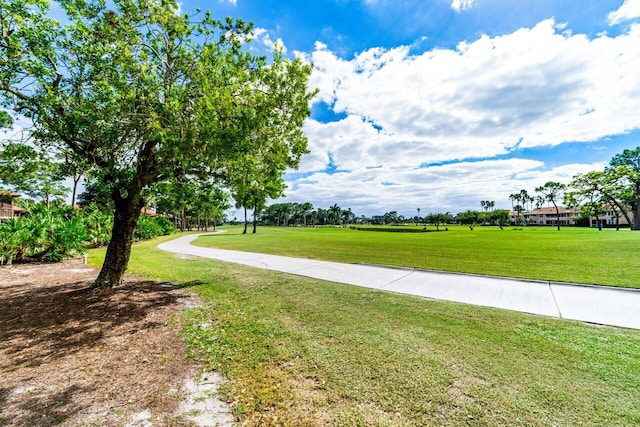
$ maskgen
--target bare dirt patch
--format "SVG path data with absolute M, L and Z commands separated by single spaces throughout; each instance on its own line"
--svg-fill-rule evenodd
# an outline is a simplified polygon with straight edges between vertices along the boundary
M 129 276 L 124 286 L 102 290 L 87 290 L 98 272 L 76 260 L 55 264 L 0 266 L 0 409 L 0 425 L 4 426 L 151 425 L 193 425 L 186 415 L 178 415 L 178 409 L 189 393 L 184 382 L 197 377 L 197 368 L 185 360 L 185 349 L 178 334 L 180 325 L 172 318 L 184 307 L 197 305 L 193 295 L 170 284 L 145 281 Z

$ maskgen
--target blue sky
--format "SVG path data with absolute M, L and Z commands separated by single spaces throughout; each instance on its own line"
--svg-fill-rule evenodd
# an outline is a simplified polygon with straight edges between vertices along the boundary
M 368 216 L 395 210 L 404 215 L 442 211 L 458 212 L 467 209 L 480 209 L 480 200 L 495 200 L 496 207 L 509 208 L 508 195 L 521 189 L 531 190 L 549 180 L 568 183 L 576 173 L 603 168 L 614 154 L 640 145 L 640 0 L 185 0 L 179 3 L 182 13 L 210 9 L 215 17 L 231 16 L 255 23 L 254 50 L 264 53 L 280 43 L 289 57 L 301 57 L 315 65 L 309 86 L 320 89 L 305 127 L 311 152 L 302 159 L 299 170 L 286 173 L 287 195 L 278 201 L 309 202 L 323 209 L 334 204 Z
M 310 86 L 320 88 L 305 128 L 311 153 L 303 158 L 299 171 L 288 172 L 286 197 L 278 201 L 311 202 L 318 208 L 335 204 L 369 216 L 392 210 L 412 216 L 418 207 L 423 212 L 480 209 L 480 200 L 494 200 L 497 207 L 509 207 L 508 195 L 523 188 L 530 191 L 550 179 L 568 183 L 576 173 L 602 168 L 613 155 L 640 144 L 640 0 L 430 0 L 318 0 L 309 2 L 266 0 L 221 0 L 205 3 L 184 1 L 181 6 L 185 12 L 197 7 L 209 8 L 218 16 L 235 16 L 255 23 L 257 49 L 269 49 L 276 42 L 284 46 L 288 55 L 302 57 L 315 64 Z

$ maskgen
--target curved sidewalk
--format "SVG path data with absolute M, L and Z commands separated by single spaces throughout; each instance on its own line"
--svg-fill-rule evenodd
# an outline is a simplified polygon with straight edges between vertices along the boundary
M 640 329 L 640 290 L 492 277 L 401 268 L 331 262 L 193 246 L 190 242 L 201 235 L 188 235 L 160 244 L 159 248 L 166 251 L 207 258 L 335 282 L 441 300 L 451 301 L 600 324 Z

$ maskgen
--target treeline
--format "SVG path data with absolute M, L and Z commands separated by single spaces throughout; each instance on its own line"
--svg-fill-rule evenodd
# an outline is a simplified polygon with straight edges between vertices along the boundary
M 268 206 L 254 218 L 254 234 L 256 229 L 255 226 L 257 222 L 265 225 L 280 226 L 298 226 L 339 225 L 352 224 L 357 221 L 356 215 L 350 208 L 344 209 L 335 204 L 327 209 L 319 208 L 316 209 L 311 203 L 306 202 L 304 203 L 281 203 Z
M 299 203 L 288 202 L 275 204 L 268 206 L 254 218 L 254 230 L 257 223 L 272 226 L 320 226 L 331 225 L 335 226 L 357 224 L 386 225 L 405 225 L 412 224 L 418 226 L 433 225 L 438 230 L 440 226 L 450 224 L 463 224 L 468 226 L 472 229 L 478 224 L 495 225 L 502 228 L 510 223 L 509 210 L 475 211 L 467 211 L 459 213 L 455 216 L 448 212 L 440 213 L 430 213 L 424 216 L 417 215 L 413 217 L 406 217 L 393 210 L 382 215 L 374 215 L 369 218 L 364 215 L 358 216 L 350 208 L 342 209 L 336 204 L 326 209 L 316 208 L 309 202 Z
M 169 219 L 176 229 L 183 231 L 199 230 L 207 231 L 212 227 L 214 231 L 217 226 L 227 219 L 226 210 L 232 206 L 230 192 L 226 187 L 211 179 L 196 180 L 192 179 L 169 179 L 150 186 L 144 195 L 148 206 L 154 206 L 154 212 Z M 78 196 L 78 205 L 82 208 L 93 205 L 105 214 L 111 214 L 115 208 L 111 195 L 113 188 L 102 180 L 92 179 L 86 183 L 85 191 Z M 148 212 L 147 208 L 142 212 Z

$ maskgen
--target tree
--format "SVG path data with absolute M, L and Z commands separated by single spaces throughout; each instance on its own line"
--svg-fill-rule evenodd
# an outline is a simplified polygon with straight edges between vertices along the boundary
M 68 22 L 64 27 L 48 15 L 48 4 L 40 0 L 0 0 L 0 20 L 3 24 L 0 33 L 0 94 L 4 106 L 32 120 L 34 124 L 31 134 L 40 146 L 59 152 L 70 152 L 87 163 L 89 169 L 98 170 L 111 187 L 114 206 L 114 224 L 103 266 L 93 287 L 112 286 L 121 283 L 129 259 L 133 233 L 145 202 L 144 193 L 151 184 L 178 176 L 224 176 L 224 161 L 251 152 L 251 130 L 264 127 L 264 114 L 275 120 L 272 131 L 284 140 L 299 133 L 299 122 L 288 122 L 288 116 L 262 112 L 252 103 L 261 97 L 267 67 L 284 70 L 277 84 L 269 86 L 273 105 L 290 97 L 306 97 L 307 68 L 297 65 L 290 76 L 284 59 L 276 55 L 269 66 L 267 59 L 251 55 L 248 47 L 252 26 L 238 20 L 215 21 L 208 12 L 198 20 L 194 16 L 180 15 L 178 6 L 174 0 L 115 0 L 111 2 L 88 2 L 60 1 Z
M 640 147 L 633 150 L 625 150 L 621 153 L 614 156 L 611 160 L 609 166 L 606 171 L 616 178 L 626 191 L 621 195 L 624 202 L 630 205 L 633 211 L 633 215 L 632 230 L 640 230 Z
M 113 190 L 110 185 L 97 177 L 92 177 L 92 178 L 85 180 L 84 191 L 78 195 L 78 204 L 82 207 L 86 207 L 91 205 L 95 205 L 97 209 L 104 213 L 112 213 L 114 209 L 114 205 L 111 196 Z
M 223 188 L 222 188 L 212 180 L 206 181 L 198 181 L 196 184 L 194 205 L 196 209 L 198 218 L 198 229 L 203 229 L 208 232 L 209 222 L 213 220 L 213 228 L 215 232 L 218 223 L 225 218 L 225 211 L 231 207 L 229 200 L 229 193 Z M 204 228 L 200 223 L 200 219 L 204 220 Z
M 0 182 L 12 187 L 16 191 L 24 193 L 32 197 L 41 199 L 48 208 L 53 197 L 63 197 L 68 191 L 64 184 L 63 164 L 53 159 L 45 153 L 25 143 L 8 143 L 0 152 Z
M 470 210 L 466 210 L 468 211 L 461 212 L 456 215 L 455 220 L 461 224 L 468 226 L 472 232 L 476 225 L 480 222 L 481 218 L 481 212 Z
M 538 187 L 534 190 L 539 194 L 538 198 L 541 203 L 548 202 L 552 203 L 556 211 L 557 225 L 557 229 L 560 230 L 560 224 L 559 209 L 556 203 L 562 198 L 564 190 L 566 189 L 566 185 L 558 182 L 550 181 L 541 186 Z
M 307 220 L 310 215 L 314 209 L 313 205 L 308 202 L 306 202 L 301 204 L 301 211 L 303 218 L 303 223 L 306 227 L 307 225 Z
M 503 230 L 505 225 L 506 227 L 510 222 L 509 210 L 498 209 L 491 212 L 490 215 L 490 221 L 495 224 L 498 225 L 501 230 Z
M 328 213 L 331 218 L 333 218 L 333 225 L 336 225 L 340 218 L 342 210 L 337 204 L 335 204 L 328 209 Z
M 516 214 L 516 223 L 520 224 L 520 223 L 524 222 L 522 220 L 522 213 L 523 213 L 525 209 L 524 208 L 521 204 L 516 204 L 513 208 L 513 210 Z
M 579 212 L 582 217 L 589 219 L 589 223 L 591 226 L 591 218 L 595 217 L 596 225 L 598 226 L 598 230 L 601 231 L 602 229 L 602 223 L 599 217 L 604 213 L 604 208 L 603 204 L 598 201 L 588 201 L 582 205 Z
M 356 221 L 355 220 L 356 215 L 352 212 L 351 208 L 346 209 L 348 210 L 343 210 L 341 214 L 342 216 L 342 220 L 344 224 L 350 224 Z
M 528 193 L 524 188 L 517 193 L 514 193 L 509 196 L 509 200 L 512 202 L 512 211 L 516 213 L 516 217 L 515 222 L 518 224 L 524 222 L 522 216 L 522 212 L 526 211 L 526 207 L 527 203 L 532 204 L 535 199 L 531 196 Z M 533 209 L 529 209 L 530 212 Z M 514 207 L 514 202 L 516 204 Z
M 628 206 L 623 200 L 627 199 L 628 191 L 628 187 L 621 183 L 614 168 L 606 171 L 593 171 L 582 174 L 577 174 L 573 179 L 569 185 L 569 190 L 565 194 L 565 204 L 569 206 L 577 206 L 589 203 L 591 208 L 581 209 L 581 215 L 585 216 L 588 212 L 593 211 L 592 207 L 596 203 L 600 205 L 599 210 L 606 208 L 612 209 L 618 218 L 621 212 L 624 215 L 628 223 L 632 224 L 628 211 Z M 593 215 L 586 217 L 590 219 Z
M 397 212 L 398 211 L 389 211 L 391 212 L 386 212 L 383 216 L 384 220 L 383 220 L 385 224 L 397 224 L 401 221 L 400 217 Z
M 254 234 L 256 231 L 256 219 L 265 204 L 267 197 L 276 198 L 282 195 L 285 185 L 280 173 L 271 168 L 266 163 L 262 163 L 260 158 L 248 154 L 237 159 L 232 160 L 227 164 L 228 176 L 228 182 L 231 189 L 232 196 L 236 202 L 236 208 L 243 208 L 244 212 L 244 227 L 243 234 L 247 233 L 248 220 L 247 209 L 253 209 L 254 215 Z
M 446 224 L 449 220 L 450 221 L 452 217 L 450 213 L 446 212 L 447 213 L 432 213 L 428 214 L 425 218 L 426 223 L 430 223 L 434 225 L 435 226 L 437 231 L 440 231 L 438 227 L 442 224 Z
M 293 61 L 284 61 L 281 52 L 275 52 L 273 63 L 258 70 L 255 85 L 259 90 L 252 92 L 250 102 L 256 112 L 251 129 L 246 136 L 246 143 L 250 148 L 246 155 L 230 160 L 226 167 L 230 171 L 228 180 L 233 196 L 239 207 L 243 207 L 245 212 L 245 234 L 247 225 L 246 216 L 247 207 L 254 210 L 253 233 L 256 232 L 257 216 L 266 203 L 267 198 L 276 199 L 282 196 L 286 187 L 282 177 L 287 168 L 297 168 L 302 155 L 307 153 L 307 140 L 302 131 L 303 122 L 310 113 L 309 102 L 316 92 L 306 92 L 306 83 L 312 68 L 297 59 Z
M 532 211 L 533 204 L 535 200 L 535 198 L 528 193 L 526 189 L 521 189 L 519 193 L 519 199 L 524 209 L 527 210 L 527 204 L 530 206 L 528 210 Z
M 316 212 L 316 223 L 320 224 L 321 225 L 325 225 L 328 223 L 329 219 L 329 213 L 327 209 L 319 208 L 318 208 Z

